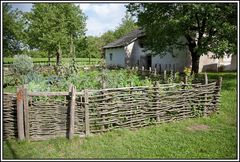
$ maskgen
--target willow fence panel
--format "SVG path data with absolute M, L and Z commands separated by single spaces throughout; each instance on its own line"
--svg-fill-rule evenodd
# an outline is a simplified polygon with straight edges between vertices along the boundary
M 215 82 L 202 84 L 165 84 L 161 85 L 157 83 L 151 87 L 144 86 L 140 87 L 132 87 L 114 88 L 95 90 L 85 90 L 80 92 L 76 92 L 73 85 L 69 88 L 69 92 L 27 92 L 27 87 L 22 88 L 23 93 L 11 94 L 4 93 L 3 110 L 3 130 L 4 138 L 14 138 L 22 136 L 27 140 L 49 139 L 62 136 L 70 138 L 74 135 L 81 136 L 86 136 L 97 133 L 100 133 L 120 128 L 137 128 L 146 126 L 156 124 L 200 116 L 207 116 L 219 110 L 220 101 L 221 79 Z M 19 109 L 23 109 L 20 115 Z

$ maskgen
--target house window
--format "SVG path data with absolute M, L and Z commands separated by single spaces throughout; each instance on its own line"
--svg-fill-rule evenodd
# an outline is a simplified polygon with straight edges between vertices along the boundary
M 110 58 L 110 61 L 112 61 L 112 53 L 109 54 Z

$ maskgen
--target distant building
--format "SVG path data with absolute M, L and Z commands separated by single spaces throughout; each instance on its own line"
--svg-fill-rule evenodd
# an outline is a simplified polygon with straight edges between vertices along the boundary
M 143 66 L 148 69 L 149 67 L 158 69 L 156 71 L 161 71 L 165 70 L 168 71 L 172 70 L 176 71 L 183 72 L 184 68 L 191 66 L 191 56 L 187 49 L 183 49 L 181 50 L 177 49 L 173 49 L 171 53 L 168 52 L 165 56 L 161 57 L 159 55 L 155 56 L 150 55 L 151 51 L 145 51 L 144 46 L 142 42 L 142 38 L 144 37 L 144 31 L 137 29 L 115 41 L 110 43 L 103 47 L 105 55 L 105 59 L 107 66 L 112 67 L 110 66 L 129 67 L 137 66 L 140 68 Z M 210 51 L 209 54 L 200 57 L 199 64 L 199 72 L 206 71 L 232 70 L 236 70 L 236 62 L 232 61 L 232 56 L 226 56 L 222 59 L 213 59 L 213 55 Z

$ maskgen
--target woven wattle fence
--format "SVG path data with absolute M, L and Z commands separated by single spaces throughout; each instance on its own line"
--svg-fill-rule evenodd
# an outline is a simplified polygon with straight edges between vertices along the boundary
M 82 136 L 87 136 L 91 134 L 104 132 L 119 128 L 137 128 L 160 123 L 167 122 L 200 116 L 207 116 L 219 110 L 220 100 L 221 78 L 215 82 L 202 84 L 168 84 L 160 85 L 157 83 L 151 87 L 132 87 L 116 88 L 96 90 L 85 90 L 77 93 L 74 86 L 69 87 L 69 92 L 28 92 L 26 87 L 23 87 L 18 90 L 17 95 L 13 94 L 4 94 L 3 101 L 3 131 L 4 139 L 11 138 L 27 139 L 31 140 L 46 139 L 58 137 L 66 137 L 71 138 L 75 135 Z

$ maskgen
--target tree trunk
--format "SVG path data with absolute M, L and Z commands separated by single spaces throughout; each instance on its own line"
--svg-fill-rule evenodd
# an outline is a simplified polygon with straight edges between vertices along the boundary
M 198 54 L 198 47 L 195 41 L 195 39 L 194 39 L 188 34 L 185 35 L 185 36 L 188 41 L 188 47 L 191 54 L 192 60 L 192 65 L 191 76 L 193 73 L 197 74 L 199 69 L 199 62 L 200 56 Z
M 48 64 L 50 67 L 50 52 L 48 50 Z
M 200 56 L 196 53 L 198 52 L 191 52 L 192 60 L 192 69 L 191 74 L 193 74 L 193 71 L 196 75 L 198 73 L 199 69 L 199 64 Z
M 59 66 L 61 64 L 61 60 L 62 54 L 60 43 L 59 42 L 59 46 L 56 54 L 56 65 Z
M 56 65 L 59 66 L 60 64 L 60 55 L 58 50 L 56 53 Z
M 91 53 L 89 51 L 89 66 L 91 62 Z

